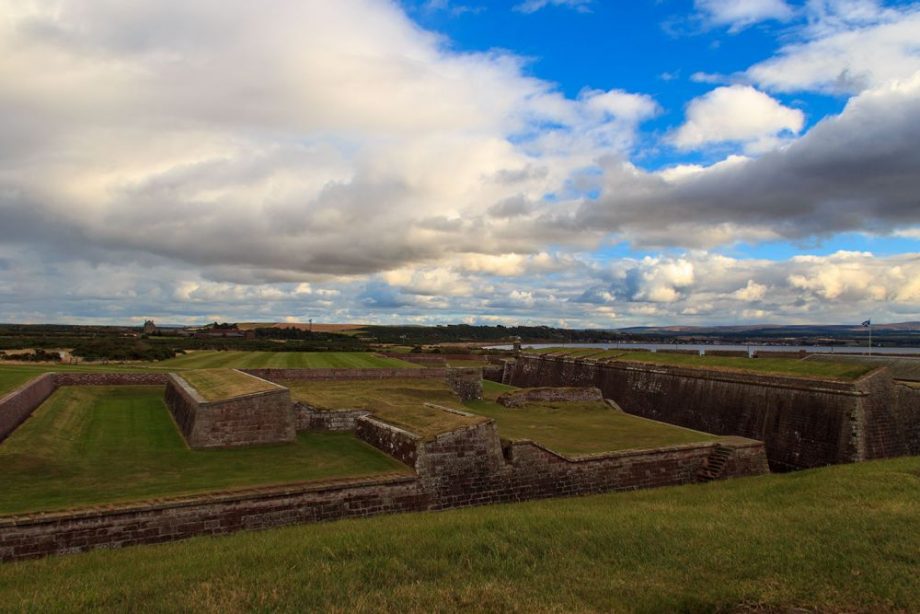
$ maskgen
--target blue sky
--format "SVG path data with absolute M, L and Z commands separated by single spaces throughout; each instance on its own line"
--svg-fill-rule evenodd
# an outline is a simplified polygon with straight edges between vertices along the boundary
M 688 1 L 516 0 L 501 3 L 470 0 L 279 0 L 269 12 L 242 0 L 191 4 L 174 0 L 141 0 L 127 5 L 63 0 L 55 7 L 0 1 L 0 301 L 0 322 L 281 321 L 412 323 L 520 323 L 602 328 L 658 324 L 920 320 L 920 49 L 920 3 L 873 0 L 698 0 Z

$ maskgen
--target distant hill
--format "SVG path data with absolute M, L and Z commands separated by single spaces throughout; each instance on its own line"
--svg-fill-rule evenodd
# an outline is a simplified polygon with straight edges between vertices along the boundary
M 740 325 L 701 327 L 697 326 L 660 326 L 632 327 L 613 329 L 617 332 L 632 334 L 665 335 L 701 335 L 705 336 L 716 335 L 765 335 L 776 337 L 785 335 L 794 336 L 832 336 L 862 333 L 867 329 L 860 324 L 851 324 L 819 325 L 779 325 L 775 324 L 761 325 Z M 873 333 L 898 332 L 920 332 L 920 320 L 911 322 L 871 324 Z

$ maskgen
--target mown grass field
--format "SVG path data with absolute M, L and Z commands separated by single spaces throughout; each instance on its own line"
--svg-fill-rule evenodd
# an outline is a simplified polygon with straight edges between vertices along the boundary
M 266 381 L 232 369 L 199 369 L 182 371 L 180 376 L 189 384 L 207 401 L 216 401 L 242 395 L 279 390 L 278 386 Z
M 484 380 L 484 400 L 465 403 L 468 410 L 495 420 L 500 436 L 507 439 L 530 439 L 560 453 L 575 455 L 631 449 L 644 449 L 718 440 L 716 436 L 619 412 L 600 402 L 530 403 L 523 407 L 511 409 L 494 402 L 499 393 L 515 388 Z
M 406 612 L 502 611 L 513 612 L 784 612 L 917 612 L 920 605 L 920 458 L 914 457 L 664 489 L 307 525 L 174 543 L 0 565 L 0 588 L 4 609 L 31 611 L 194 611 L 219 612 L 267 611 Z
M 171 359 L 155 363 L 158 367 L 178 369 L 235 368 L 418 368 L 418 366 L 396 359 L 377 356 L 369 352 L 270 352 L 218 351 L 196 351 Z
M 305 402 L 318 409 L 366 409 L 385 422 L 427 438 L 465 426 L 482 422 L 483 418 L 463 416 L 424 405 L 431 403 L 456 409 L 465 410 L 455 393 L 441 379 L 396 379 L 392 380 L 323 381 L 286 381 L 280 382 L 291 390 L 292 399 Z
M 0 446 L 0 515 L 195 493 L 204 491 L 408 471 L 403 465 L 347 433 L 300 433 L 295 443 L 224 450 L 195 451 L 188 449 L 163 403 L 163 387 L 114 386 L 110 387 L 62 387 Z
M 762 357 L 754 358 L 730 356 L 700 356 L 696 354 L 681 354 L 664 352 L 628 351 L 612 349 L 608 350 L 597 348 L 550 348 L 528 352 L 535 354 L 549 354 L 555 356 L 570 356 L 601 361 L 606 360 L 628 361 L 677 366 L 786 375 L 813 378 L 824 378 L 844 380 L 852 380 L 864 375 L 876 367 L 871 364 L 851 361 L 840 362 L 803 360 L 795 358 L 776 358 Z

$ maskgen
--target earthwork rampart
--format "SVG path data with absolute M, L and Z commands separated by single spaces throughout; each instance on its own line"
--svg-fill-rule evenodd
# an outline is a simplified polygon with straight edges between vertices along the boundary
M 895 392 L 893 381 L 885 369 L 878 369 L 855 381 L 818 380 L 778 375 L 690 368 L 621 361 L 598 363 L 594 361 L 545 356 L 523 356 L 505 369 L 503 381 L 516 386 L 594 386 L 629 413 L 720 435 L 736 435 L 764 441 L 771 466 L 780 470 L 812 467 L 920 452 L 911 443 L 904 426 L 911 415 L 911 392 Z
M 296 485 L 239 492 L 210 493 L 202 496 L 64 512 L 0 518 L 0 560 L 15 560 L 53 554 L 169 541 L 202 535 L 396 512 L 429 510 L 689 483 L 718 478 L 761 474 L 767 471 L 763 443 L 739 438 L 657 449 L 624 451 L 576 457 L 565 456 L 531 441 L 502 441 L 491 419 L 426 439 L 370 416 L 352 416 L 355 436 L 413 468 L 416 475 Z

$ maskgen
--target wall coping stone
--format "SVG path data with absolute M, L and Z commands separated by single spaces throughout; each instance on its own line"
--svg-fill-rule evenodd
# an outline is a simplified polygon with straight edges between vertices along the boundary
M 295 495 L 323 492 L 332 492 L 354 488 L 413 483 L 418 481 L 418 476 L 398 473 L 386 473 L 373 478 L 362 477 L 333 479 L 289 484 L 277 486 L 255 487 L 236 490 L 211 491 L 207 493 L 101 505 L 65 510 L 0 516 L 0 528 L 16 527 L 59 523 L 67 521 L 109 517 L 145 512 L 186 508 L 204 504 L 240 502 L 254 500 L 267 500 Z

